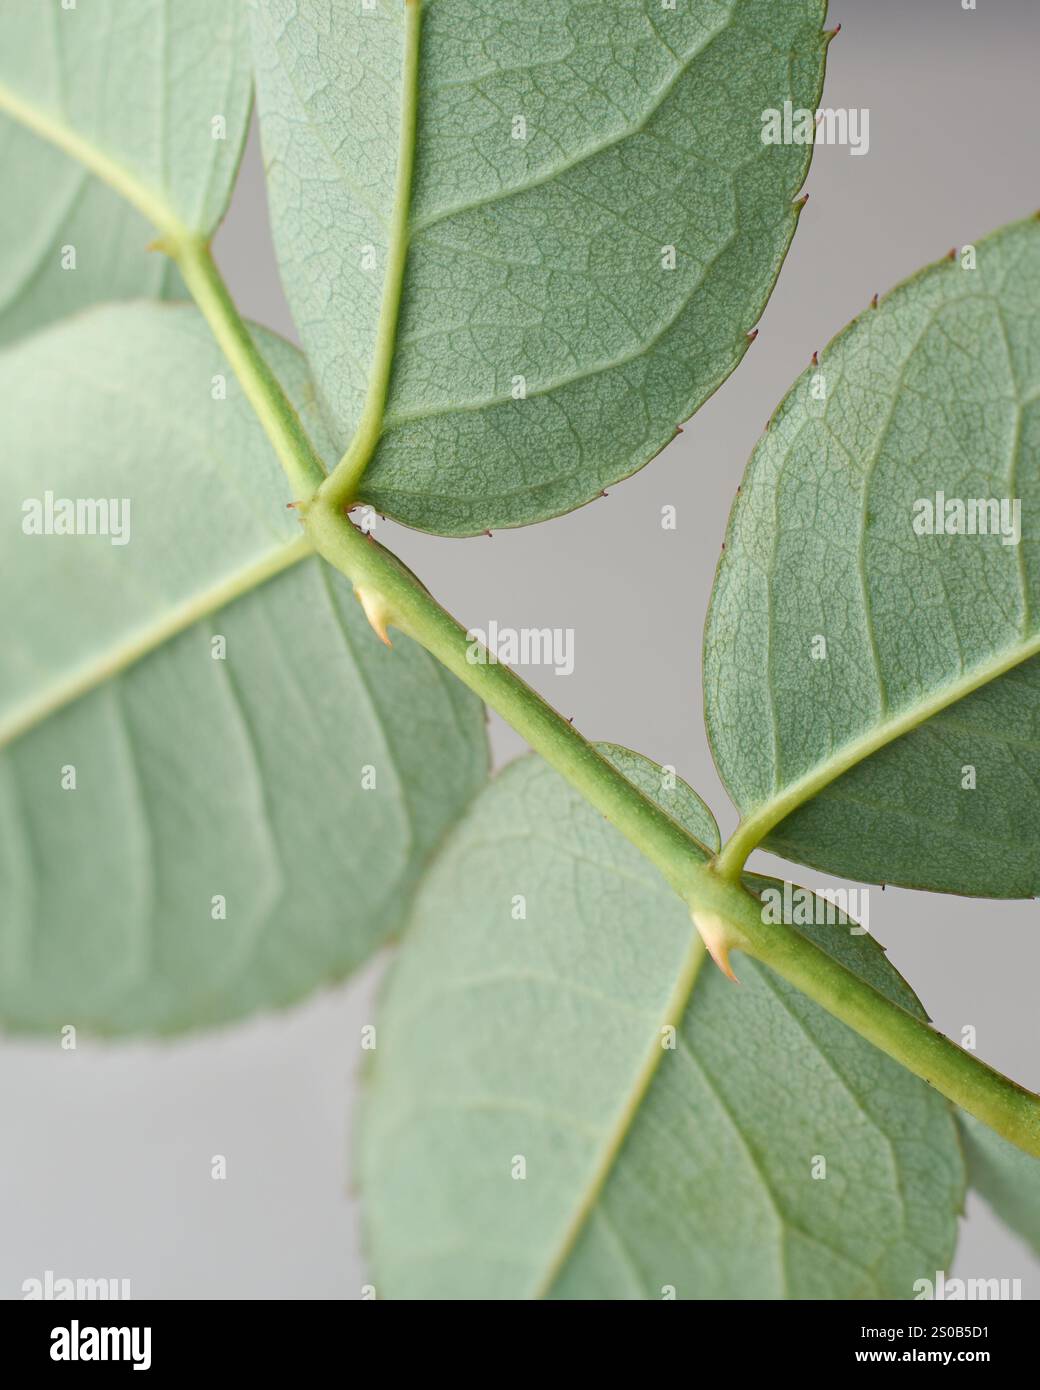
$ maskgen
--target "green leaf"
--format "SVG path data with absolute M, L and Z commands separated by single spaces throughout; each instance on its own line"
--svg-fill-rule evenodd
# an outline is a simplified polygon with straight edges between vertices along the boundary
M 93 0 L 67 9 L 57 0 L 7 4 L 0 15 L 0 159 L 9 196 L 0 201 L 0 343 L 105 299 L 184 293 L 167 258 L 144 253 L 159 222 L 210 237 L 223 215 L 233 184 L 248 122 L 252 88 L 246 22 L 239 0 Z
M 533 522 L 576 508 L 648 462 L 739 363 L 793 237 L 811 146 L 763 144 L 763 110 L 817 105 L 825 68 L 824 0 L 708 0 L 667 10 L 654 0 L 559 0 L 543 6 L 513 0 L 440 0 L 420 6 L 384 0 L 373 10 L 315 0 L 252 0 L 258 99 L 275 238 L 286 291 L 323 394 L 345 439 L 354 437 L 351 472 L 364 478 L 360 493 L 380 510 L 421 529 L 456 535 Z
M 0 353 L 0 432 L 4 445 L 0 513 L 6 519 L 4 606 L 0 638 L 0 910 L 0 1024 L 21 1031 L 73 1025 L 99 1032 L 165 1032 L 215 1023 L 295 999 L 352 969 L 396 928 L 425 859 L 487 775 L 481 706 L 420 648 L 401 637 L 390 653 L 375 640 L 346 582 L 308 554 L 271 449 L 195 309 L 141 304 L 95 310 Z M 271 334 L 257 332 L 258 342 L 320 446 L 325 443 L 302 357 Z M 56 522 L 65 498 L 81 506 L 80 534 L 27 534 L 48 520 Z
M 962 1164 L 949 1109 L 941 1097 L 761 966 L 737 956 L 738 987 L 708 963 L 683 905 L 641 856 L 539 760 L 515 763 L 486 790 L 446 844 L 418 894 L 408 941 L 386 989 L 365 1102 L 359 1166 L 376 1292 L 387 1297 L 663 1298 L 805 1298 L 911 1297 L 914 1279 L 947 1266 L 963 1191 Z M 873 942 L 831 926 L 809 929 L 817 942 L 906 1008 L 920 1007 Z M 669 791 L 662 770 L 629 753 L 617 755 L 623 771 L 712 849 L 718 837 L 708 811 L 682 782 Z M 677 1025 L 674 1050 L 662 1046 L 669 1024 Z M 818 1155 L 826 1160 L 826 1179 L 811 1176 Z M 512 1177 L 522 1157 L 527 1176 Z
M 1040 222 L 1032 218 L 992 234 L 975 247 L 976 268 L 959 255 L 925 269 L 857 318 L 801 377 L 777 412 L 753 456 L 732 514 L 706 629 L 704 670 L 708 728 L 719 769 L 744 818 L 742 852 L 758 841 L 787 858 L 850 877 L 998 898 L 1040 893 L 1040 562 L 1037 510 L 1040 505 Z M 954 501 L 1005 503 L 1006 534 L 921 534 L 940 492 L 940 521 Z M 1014 541 L 1014 500 L 1021 504 L 1021 542 Z
M 1010 1143 L 973 1117 L 959 1111 L 958 1116 L 968 1171 L 969 1183 L 1012 1231 L 1026 1241 L 1040 1254 L 1040 1162 Z

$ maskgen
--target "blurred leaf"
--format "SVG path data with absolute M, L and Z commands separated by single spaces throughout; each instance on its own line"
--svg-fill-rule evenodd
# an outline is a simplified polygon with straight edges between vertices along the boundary
M 251 85 L 247 24 L 239 0 L 93 0 L 67 9 L 57 0 L 15 0 L 0 9 L 0 159 L 7 196 L 0 200 L 0 344 L 100 300 L 184 293 L 168 259 L 144 252 L 157 233 L 141 212 L 52 140 L 82 142 L 188 229 L 209 237 L 222 217 L 231 192 L 248 123 Z M 62 265 L 72 251 L 75 267 Z
M 1040 1255 L 1040 1162 L 1007 1141 L 972 1116 L 959 1112 L 958 1116 L 968 1170 L 969 1183 L 1013 1232 L 1028 1243 Z
M 6 463 L 0 478 L 0 515 L 7 517 L 0 640 L 0 891 L 0 1025 L 34 1031 L 72 1024 L 98 1033 L 163 1032 L 216 1023 L 297 999 L 354 968 L 397 927 L 426 857 L 486 777 L 482 707 L 422 649 L 401 637 L 389 653 L 372 635 L 346 581 L 307 555 L 275 458 L 197 312 L 188 308 L 140 304 L 95 310 L 0 354 L 0 430 Z M 273 335 L 257 332 L 263 349 L 320 446 L 326 445 L 302 357 Z M 37 519 L 44 523 L 69 499 L 111 534 L 25 534 Z
M 1040 894 L 1040 562 L 1040 222 L 1030 218 L 979 241 L 973 270 L 958 256 L 923 270 L 855 320 L 798 380 L 754 453 L 731 517 L 706 629 L 705 690 L 709 732 L 720 771 L 744 817 L 782 818 L 763 843 L 779 855 L 848 877 L 999 898 Z M 919 534 L 935 511 L 944 526 L 949 502 L 992 501 L 991 529 L 1003 501 L 1008 534 Z M 1021 543 L 1013 541 L 1015 499 L 1021 503 Z
M 683 905 L 641 855 L 544 765 L 533 757 L 514 764 L 482 794 L 440 854 L 418 893 L 406 952 L 397 960 L 383 1001 L 365 1105 L 359 1165 L 375 1284 L 380 1297 L 511 1298 L 515 1297 L 701 1299 L 912 1297 L 913 1282 L 949 1262 L 963 1193 L 963 1168 L 949 1107 L 941 1097 L 766 969 L 736 955 L 737 987 L 708 962 Z M 687 787 L 635 754 L 617 752 L 620 767 L 711 849 L 718 841 L 709 812 Z M 832 925 L 804 931 L 903 1007 L 920 1008 L 876 944 Z
M 823 82 L 825 0 L 704 0 L 672 9 L 631 0 L 560 0 L 541 6 L 518 0 L 441 0 L 423 5 L 418 48 L 408 38 L 416 9 L 404 3 L 331 6 L 323 0 L 251 0 L 258 97 L 275 239 L 287 294 L 319 385 L 346 440 L 356 431 L 367 399 L 365 449 L 380 436 L 361 493 L 379 510 L 422 529 L 455 535 L 530 523 L 573 509 L 646 464 L 737 365 L 772 289 L 798 220 L 794 200 L 807 172 L 812 146 L 763 144 L 763 110 L 816 105 Z

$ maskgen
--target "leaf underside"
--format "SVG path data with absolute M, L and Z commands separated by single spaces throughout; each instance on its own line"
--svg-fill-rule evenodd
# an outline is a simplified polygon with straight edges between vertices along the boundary
M 755 451 L 731 517 L 706 629 L 704 670 L 708 729 L 718 767 L 742 814 L 753 818 L 807 778 L 820 778 L 819 789 L 777 824 L 763 845 L 791 860 L 854 878 L 994 897 L 1033 896 L 1040 888 L 1040 630 L 1040 222 L 1030 218 L 977 243 L 977 269 L 965 269 L 961 255 L 925 269 L 855 320 L 795 384 Z M 1006 544 L 1001 534 L 917 534 L 913 520 L 939 492 L 944 526 L 949 500 L 1005 503 L 1012 532 L 1014 498 L 1021 502 L 1021 543 Z
M 678 1298 L 911 1298 L 913 1281 L 947 1265 L 963 1191 L 963 1171 L 951 1113 L 941 1097 L 762 967 L 737 956 L 738 987 L 706 963 L 684 907 L 642 857 L 539 760 L 515 763 L 484 792 L 440 853 L 417 896 L 408 943 L 386 988 L 365 1099 L 358 1163 L 376 1291 L 386 1297 L 662 1298 L 670 1287 Z M 682 784 L 666 792 L 660 768 L 615 749 L 621 768 L 711 848 L 717 841 L 710 814 Z M 837 955 L 905 1008 L 920 1008 L 874 942 L 843 934 Z M 661 1048 L 662 1027 L 675 1014 L 675 1049 Z M 818 927 L 813 937 L 826 950 L 836 927 Z M 526 919 L 513 920 L 517 895 L 525 899 Z M 826 1178 L 811 1176 L 819 1157 L 826 1161 Z M 512 1177 L 521 1157 L 527 1176 Z
M 99 1033 L 168 1032 L 220 1022 L 295 999 L 352 969 L 395 929 L 428 855 L 487 775 L 481 705 L 420 648 L 402 637 L 391 654 L 376 643 L 346 581 L 306 554 L 273 454 L 198 313 L 188 307 L 135 304 L 94 310 L 0 354 L 0 416 L 6 452 L 0 513 L 9 518 L 4 562 L 11 567 L 0 637 L 0 814 L 0 1027 L 36 1031 L 71 1024 Z M 43 503 L 45 490 L 57 499 L 130 499 L 129 542 L 114 546 L 109 535 L 22 534 L 23 501 Z M 283 341 L 258 331 L 259 344 L 319 442 L 323 439 L 303 359 Z
M 94 0 L 67 10 L 57 0 L 7 4 L 0 18 L 0 161 L 11 196 L 0 201 L 0 345 L 74 312 L 107 299 L 184 295 L 179 277 L 167 257 L 144 254 L 156 231 L 138 210 L 75 159 L 10 116 L 9 100 L 83 139 L 143 187 L 190 230 L 210 236 L 227 207 L 248 123 L 251 89 L 247 21 L 238 0 L 144 0 Z
M 959 1112 L 958 1117 L 970 1184 L 1009 1228 L 1028 1243 L 1040 1256 L 1040 1162 L 1011 1144 L 972 1116 Z
M 408 91 L 406 6 L 388 2 L 371 11 L 317 0 L 252 0 L 258 99 L 276 245 L 286 292 L 324 398 L 344 442 L 354 435 L 388 334 L 394 350 L 381 432 L 361 492 L 380 511 L 421 529 L 457 535 L 538 521 L 580 506 L 651 459 L 739 363 L 793 236 L 810 146 L 762 144 L 763 109 L 817 105 L 825 68 L 824 0 L 708 0 L 667 11 L 654 0 L 616 0 L 607 8 L 578 0 L 536 6 L 520 0 L 441 0 L 423 5 L 417 81 Z M 417 105 L 417 138 L 401 142 L 402 117 Z M 414 154 L 414 176 L 397 188 L 402 151 Z M 399 288 L 400 314 L 383 313 Z

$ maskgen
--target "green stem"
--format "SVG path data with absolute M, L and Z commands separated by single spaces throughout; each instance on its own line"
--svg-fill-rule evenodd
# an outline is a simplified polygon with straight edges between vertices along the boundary
M 1034 1156 L 1040 1157 L 1040 1099 L 960 1048 L 850 972 L 792 928 L 763 923 L 760 902 L 742 886 L 720 875 L 705 850 L 655 803 L 640 792 L 569 723 L 507 667 L 494 661 L 439 604 L 399 560 L 356 529 L 321 493 L 303 508 L 306 529 L 318 553 L 349 578 L 377 629 L 391 625 L 418 641 L 515 729 L 599 811 L 658 867 L 675 891 L 689 904 L 695 921 L 722 963 L 731 950 L 741 951 L 762 962 L 955 1103 Z
M 325 469 L 287 396 L 256 345 L 249 330 L 241 317 L 213 260 L 208 244 L 199 237 L 166 235 L 156 245 L 174 259 L 187 286 L 234 371 L 243 390 L 273 446 L 298 501 L 309 499 L 326 478 Z
M 381 618 L 420 643 L 496 711 L 651 859 L 677 891 L 683 895 L 695 841 L 656 803 L 641 793 L 564 718 L 508 667 L 495 661 L 433 597 L 396 557 L 358 530 L 329 503 L 324 491 L 303 508 L 306 530 L 318 552 L 350 579 L 377 629 Z M 709 857 L 709 850 L 698 846 L 701 857 Z
M 1040 1157 L 1040 1098 L 960 1047 L 917 1016 L 900 1007 L 798 932 L 794 927 L 762 922 L 762 904 L 751 892 L 719 875 L 716 864 L 708 868 L 706 878 L 694 890 L 694 915 L 710 914 L 723 920 L 729 949 L 742 951 L 767 966 L 895 1060 L 939 1090 L 947 1098 L 1035 1157 Z

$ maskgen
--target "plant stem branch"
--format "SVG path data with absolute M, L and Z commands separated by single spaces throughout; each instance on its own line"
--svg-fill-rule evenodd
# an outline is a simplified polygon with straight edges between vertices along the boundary
M 393 626 L 419 642 L 504 719 L 652 862 L 686 904 L 715 958 L 725 966 L 730 950 L 742 951 L 765 964 L 901 1064 L 1026 1152 L 1040 1158 L 1040 1098 L 991 1068 L 874 989 L 792 928 L 763 923 L 760 902 L 735 879 L 739 850 L 720 874 L 707 849 L 623 776 L 575 728 L 514 673 L 481 648 L 396 557 L 354 527 L 327 488 L 318 489 L 325 472 L 297 416 L 243 324 L 205 244 L 194 238 L 170 238 L 167 247 L 229 360 L 297 492 L 308 537 L 318 552 L 349 579 L 377 629 Z
M 439 604 L 398 559 L 360 531 L 320 493 L 302 508 L 306 528 L 318 553 L 350 579 L 367 611 L 378 613 L 382 626 L 393 626 L 419 642 L 504 719 L 655 865 L 690 908 L 716 959 L 726 960 L 730 951 L 741 951 L 762 962 L 955 1103 L 1034 1156 L 1040 1157 L 1040 1098 L 997 1072 L 874 989 L 791 927 L 763 923 L 760 903 L 745 887 L 718 874 L 707 850 L 597 752 L 580 733 L 509 668 L 493 660 Z
M 246 324 L 241 318 L 212 257 L 208 244 L 199 237 L 165 235 L 156 245 L 174 259 L 189 290 L 208 323 L 270 441 L 298 501 L 309 499 L 326 478 L 325 469 L 283 388 L 258 349 Z

